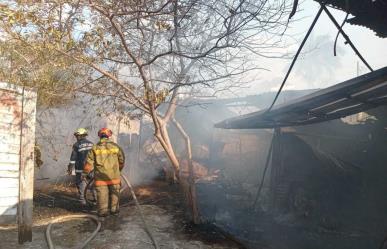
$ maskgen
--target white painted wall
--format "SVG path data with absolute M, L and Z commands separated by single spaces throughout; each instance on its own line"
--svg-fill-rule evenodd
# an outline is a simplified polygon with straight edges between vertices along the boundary
M 0 124 L 0 216 L 15 216 L 17 212 L 17 205 L 19 194 L 19 162 L 20 158 L 19 154 L 20 146 L 20 125 L 21 119 L 20 117 L 22 109 L 21 104 L 22 99 L 20 94 L 16 91 L 9 90 L 9 86 L 3 83 L 0 83 L 0 117 L 1 115 Z
M 0 82 L 0 224 L 16 222 L 17 208 L 20 198 L 24 200 L 23 198 L 27 197 L 32 201 L 32 185 L 28 187 L 28 193 L 24 192 L 24 188 L 20 188 L 20 179 L 23 179 L 25 183 L 29 183 L 29 179 L 33 180 L 33 170 L 31 175 L 29 170 L 33 159 L 33 154 L 31 158 L 31 147 L 33 150 L 34 138 L 35 113 L 26 113 L 26 110 L 35 110 L 36 100 L 36 94 L 27 90 L 23 91 L 22 88 L 8 83 Z M 27 170 L 24 175 L 20 176 L 20 164 Z M 22 126 L 24 135 L 22 140 L 21 137 Z M 32 142 L 23 138 L 31 138 Z M 22 153 L 22 158 L 19 154 Z
M 82 127 L 89 129 L 88 139 L 94 143 L 98 141 L 97 133 L 100 128 L 107 127 L 113 131 L 113 135 L 112 140 L 119 143 L 128 158 L 127 165 L 135 163 L 130 162 L 131 158 L 127 156 L 130 154 L 129 142 L 127 138 L 139 133 L 139 121 L 135 120 L 127 120 L 127 116 L 121 116 L 114 111 L 108 112 L 109 104 L 101 104 L 102 100 L 94 99 L 84 96 L 77 99 L 71 104 L 57 108 L 43 109 L 38 110 L 37 119 L 37 127 L 36 131 L 37 141 L 41 149 L 43 164 L 39 170 L 36 170 L 35 179 L 37 179 L 36 184 L 37 188 L 41 187 L 46 182 L 50 182 L 60 181 L 66 179 L 66 172 L 73 144 L 76 140 L 73 134 L 76 129 Z M 124 139 L 117 139 L 118 134 Z M 126 173 L 129 174 L 128 169 L 124 169 Z M 51 178 L 47 180 L 40 180 L 38 179 Z M 102 113 L 101 112 L 101 108 L 105 108 Z

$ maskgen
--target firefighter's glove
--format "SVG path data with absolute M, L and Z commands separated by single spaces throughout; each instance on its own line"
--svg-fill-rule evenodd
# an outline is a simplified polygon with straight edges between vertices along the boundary
M 69 164 L 68 167 L 67 172 L 69 176 L 70 174 L 71 176 L 72 172 L 74 165 L 73 164 Z

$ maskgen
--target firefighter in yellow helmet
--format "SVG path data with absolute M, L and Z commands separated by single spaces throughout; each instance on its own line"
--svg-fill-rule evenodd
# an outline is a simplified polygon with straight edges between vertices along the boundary
M 89 151 L 84 169 L 84 173 L 87 174 L 94 169 L 95 186 L 97 194 L 97 201 L 98 217 L 104 217 L 110 215 L 108 214 L 118 215 L 119 211 L 119 204 L 120 182 L 121 170 L 123 169 L 125 161 L 125 157 L 121 148 L 115 143 L 109 139 L 112 135 L 112 131 L 106 128 L 103 128 L 97 133 L 101 140 L 93 146 L 92 150 Z
M 92 149 L 93 143 L 86 139 L 88 132 L 85 128 L 78 128 L 74 133 L 75 138 L 76 136 L 77 142 L 73 146 L 69 164 L 68 167 L 68 173 L 70 176 L 75 166 L 76 184 L 79 194 L 79 198 L 82 205 L 86 205 L 86 201 L 85 199 L 84 192 L 86 185 L 86 183 L 83 176 L 82 177 L 83 172 L 83 168 L 85 163 L 88 152 Z

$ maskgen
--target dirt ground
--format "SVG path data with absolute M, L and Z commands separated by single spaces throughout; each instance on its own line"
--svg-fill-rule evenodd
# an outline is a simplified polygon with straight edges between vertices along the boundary
M 149 185 L 137 187 L 136 193 L 142 206 L 146 221 L 161 249 L 177 249 L 181 248 L 188 249 L 232 249 L 243 248 L 242 246 L 229 239 L 220 231 L 210 225 L 204 225 L 196 226 L 188 221 L 181 195 L 176 187 L 158 181 Z M 32 249 L 48 248 L 46 242 L 44 234 L 48 224 L 53 218 L 68 214 L 83 213 L 95 213 L 94 208 L 86 209 L 80 207 L 77 201 L 74 186 L 50 186 L 35 194 L 34 205 L 34 215 L 33 242 L 22 245 L 17 245 L 17 231 L 15 226 L 0 227 L 0 248 L 5 249 L 17 248 Z M 87 248 L 104 249 L 118 249 L 123 248 L 144 249 L 153 248 L 152 243 L 143 228 L 143 224 L 127 190 L 121 197 L 121 211 L 119 217 L 110 217 L 105 220 L 103 228 Z M 73 220 L 54 225 L 52 235 L 56 248 L 73 248 L 89 236 L 95 228 L 95 224 L 91 221 L 85 220 Z

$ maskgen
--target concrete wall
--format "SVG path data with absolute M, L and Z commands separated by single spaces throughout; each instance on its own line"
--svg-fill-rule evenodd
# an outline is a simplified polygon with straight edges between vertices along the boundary
M 33 181 L 33 153 L 34 143 L 35 121 L 36 94 L 30 90 L 24 89 L 14 85 L 0 82 L 0 223 L 15 223 L 18 207 L 19 209 L 19 223 L 25 222 L 24 218 L 27 218 L 29 226 L 32 218 L 30 211 L 25 212 L 24 207 L 28 207 L 28 209 L 32 209 Z
M 76 140 L 73 134 L 76 129 L 80 127 L 88 128 L 89 132 L 88 139 L 95 143 L 98 141 L 97 133 L 100 128 L 107 127 L 113 131 L 113 135 L 112 140 L 118 143 L 123 149 L 126 155 L 126 167 L 123 173 L 130 174 L 133 181 L 137 181 L 134 168 L 137 164 L 137 158 L 132 154 L 138 147 L 138 139 L 140 122 L 137 120 L 131 120 L 126 116 L 119 113 L 113 110 L 109 111 L 110 106 L 103 102 L 103 100 L 93 99 L 89 97 L 82 96 L 75 100 L 72 104 L 56 108 L 44 109 L 38 110 L 37 121 L 37 140 L 42 152 L 43 165 L 36 172 L 35 176 L 37 187 L 41 187 L 47 182 L 53 182 L 69 180 L 66 172 L 73 144 Z
M 16 92 L 3 89 L 0 89 L 0 134 L 1 138 L 0 151 L 0 215 L 4 221 L 6 217 L 16 223 L 17 206 L 19 194 L 19 168 L 20 154 L 19 156 L 20 148 L 20 129 L 22 106 L 22 95 Z

